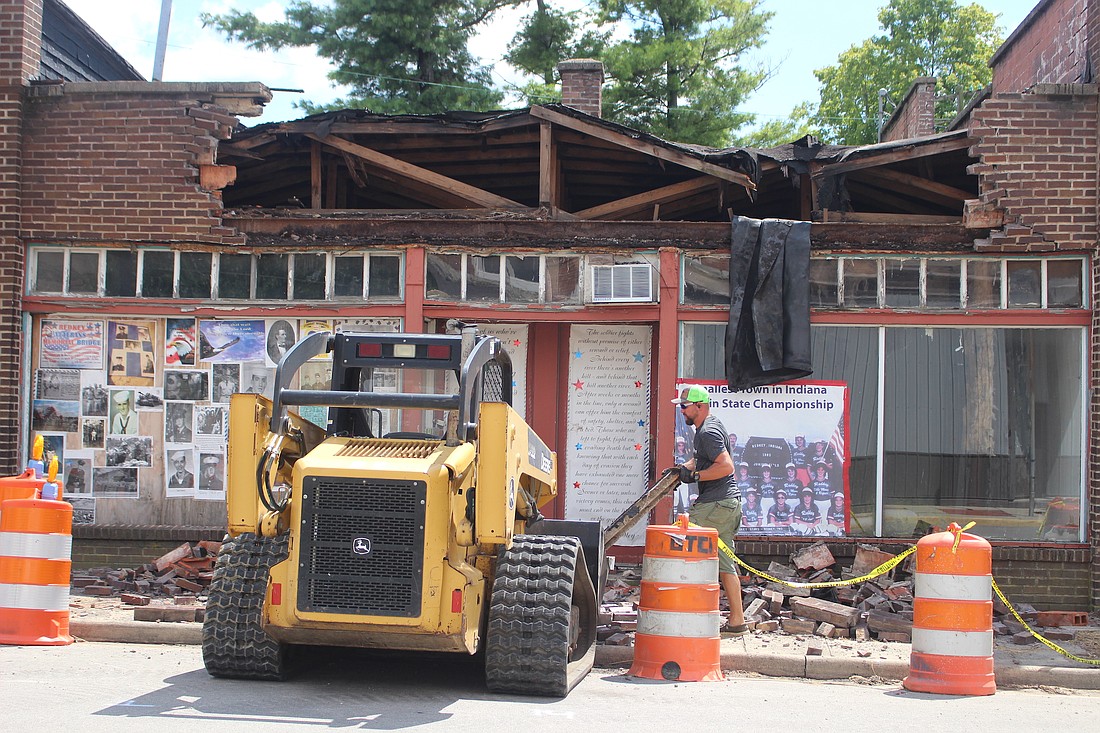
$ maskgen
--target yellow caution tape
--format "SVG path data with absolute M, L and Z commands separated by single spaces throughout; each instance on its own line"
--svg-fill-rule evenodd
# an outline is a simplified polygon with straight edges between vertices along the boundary
M 909 548 L 902 553 L 881 564 L 865 575 L 850 579 L 813 583 L 789 581 L 780 579 L 770 575 L 749 565 L 739 558 L 719 536 L 719 551 L 729 559 L 752 573 L 772 582 L 795 588 L 822 588 L 839 587 L 857 584 L 886 573 L 916 551 L 915 546 Z M 700 525 L 691 524 L 690 527 L 701 528 Z
M 1054 651 L 1066 657 L 1082 663 L 1093 665 L 1100 665 L 1100 659 L 1093 659 L 1083 658 L 1075 655 L 1047 639 L 1030 627 L 1027 623 L 1020 615 L 1002 592 L 994 579 L 992 579 L 992 588 L 1000 599 L 1011 612 L 1018 622 L 1022 624 L 1032 636 Z

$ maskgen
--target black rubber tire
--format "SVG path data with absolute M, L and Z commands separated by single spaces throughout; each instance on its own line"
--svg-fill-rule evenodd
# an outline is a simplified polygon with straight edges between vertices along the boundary
M 595 596 L 584 564 L 580 541 L 574 537 L 523 535 L 515 537 L 511 548 L 500 550 L 490 603 L 485 654 L 486 682 L 490 691 L 562 697 L 591 669 L 594 652 L 595 628 Z
M 213 577 L 209 587 L 202 634 L 202 650 L 205 667 L 212 676 L 262 680 L 283 680 L 287 671 L 287 647 L 268 636 L 262 626 L 262 617 L 270 568 L 288 557 L 288 534 L 269 539 L 250 532 L 234 538 L 226 537 L 217 558 Z

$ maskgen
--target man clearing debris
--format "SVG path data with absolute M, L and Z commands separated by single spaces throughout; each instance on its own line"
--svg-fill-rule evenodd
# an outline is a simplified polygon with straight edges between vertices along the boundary
M 694 457 L 678 467 L 681 483 L 699 483 L 698 496 L 689 512 L 691 522 L 700 526 L 716 529 L 721 540 L 732 550 L 734 546 L 734 538 L 741 521 L 741 498 L 734 472 L 734 464 L 730 453 L 726 429 L 718 418 L 710 413 L 710 397 L 708 392 L 700 386 L 691 386 L 683 389 L 679 397 L 672 402 L 678 403 L 687 423 L 695 427 L 694 444 Z M 726 631 L 738 636 L 748 632 L 744 619 L 740 581 L 734 562 L 719 552 L 719 580 L 727 596 L 730 608 Z

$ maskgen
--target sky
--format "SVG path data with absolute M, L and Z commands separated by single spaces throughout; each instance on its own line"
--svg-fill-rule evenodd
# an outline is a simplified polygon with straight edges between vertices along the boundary
M 330 65 L 307 47 L 261 52 L 227 40 L 211 28 L 202 28 L 200 13 L 223 13 L 231 9 L 254 12 L 263 21 L 283 20 L 283 9 L 290 0 L 174 0 L 162 81 L 258 81 L 274 89 L 302 89 L 303 93 L 277 91 L 261 117 L 241 119 L 246 125 L 295 119 L 304 116 L 292 103 L 303 98 L 323 104 L 340 97 L 345 90 L 335 88 L 326 77 Z M 756 113 L 760 122 L 785 117 L 800 102 L 818 100 L 818 86 L 813 70 L 836 63 L 839 53 L 879 32 L 877 12 L 888 0 L 764 0 L 761 7 L 774 13 L 764 45 L 747 60 L 775 70 L 770 79 L 740 107 L 740 111 Z M 127 0 L 123 3 L 100 0 L 62 0 L 147 78 L 151 79 L 162 0 Z M 492 69 L 495 81 L 502 87 L 518 82 L 519 76 L 501 59 L 519 18 L 529 10 L 504 12 L 470 47 Z M 979 4 L 998 15 L 1006 38 L 1039 0 L 983 0 Z

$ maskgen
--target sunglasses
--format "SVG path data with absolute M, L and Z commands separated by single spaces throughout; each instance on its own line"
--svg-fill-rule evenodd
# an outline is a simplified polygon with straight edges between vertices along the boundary
M 690 406 L 694 404 L 700 404 L 702 403 L 692 402 L 683 402 L 679 403 L 679 405 L 680 410 L 685 410 Z

